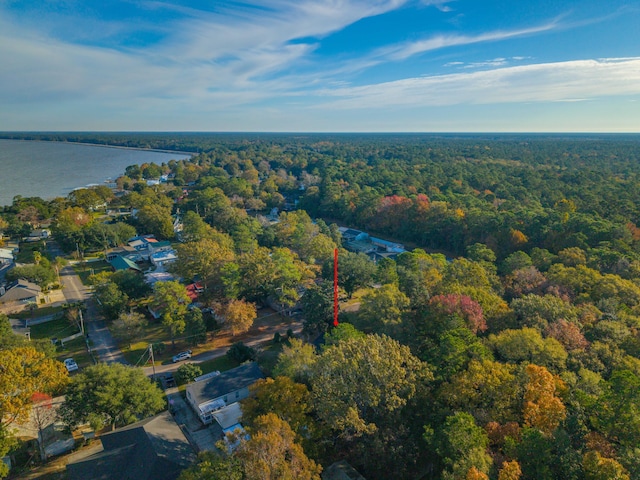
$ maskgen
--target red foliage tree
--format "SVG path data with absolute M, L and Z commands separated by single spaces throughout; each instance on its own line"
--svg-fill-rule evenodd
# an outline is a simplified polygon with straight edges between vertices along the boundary
M 475 334 L 479 331 L 483 332 L 487 330 L 487 325 L 483 313 L 482 307 L 475 301 L 466 295 L 452 294 L 440 295 L 432 297 L 429 303 L 430 307 L 434 313 L 441 313 L 447 315 L 457 315 L 465 321 L 467 327 Z

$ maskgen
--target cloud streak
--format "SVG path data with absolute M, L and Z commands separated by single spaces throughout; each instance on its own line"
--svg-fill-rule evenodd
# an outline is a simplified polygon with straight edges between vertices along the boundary
M 463 73 L 406 79 L 364 86 L 318 91 L 321 96 L 339 98 L 322 106 L 327 108 L 358 109 L 375 109 L 395 106 L 412 107 L 422 107 L 467 104 L 481 105 L 486 104 L 571 101 L 600 98 L 609 96 L 640 95 L 640 57 L 634 58 L 598 60 L 585 60 L 517 66 L 470 73 Z
M 507 31 L 494 31 L 473 36 L 465 35 L 439 35 L 417 41 L 413 41 L 382 48 L 372 55 L 396 61 L 405 60 L 413 56 L 427 52 L 450 47 L 467 45 L 479 43 L 500 41 L 513 38 L 545 32 L 552 30 L 559 26 L 558 19 L 546 24 L 530 28 Z

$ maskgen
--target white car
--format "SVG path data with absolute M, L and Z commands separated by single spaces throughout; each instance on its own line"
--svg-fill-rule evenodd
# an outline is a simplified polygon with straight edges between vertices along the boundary
M 68 372 L 70 372 L 78 370 L 79 368 L 77 364 L 73 358 L 68 358 L 64 360 L 64 364 Z
M 174 363 L 185 360 L 191 358 L 191 349 L 187 351 L 181 352 L 176 355 L 172 357 L 172 362 Z

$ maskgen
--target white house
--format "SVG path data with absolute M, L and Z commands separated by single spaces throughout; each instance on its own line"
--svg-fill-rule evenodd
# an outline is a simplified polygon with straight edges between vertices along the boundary
M 250 362 L 207 379 L 187 385 L 186 390 L 186 397 L 187 401 L 204 424 L 210 424 L 215 420 L 219 422 L 223 430 L 233 428 L 238 423 L 238 407 L 225 408 L 249 396 L 249 387 L 264 376 L 256 362 Z
M 5 265 L 9 265 L 13 263 L 14 262 L 14 258 L 13 251 L 9 249 L 4 248 L 0 248 L 0 266 Z
M 166 251 L 161 251 L 151 254 L 149 258 L 150 262 L 158 269 L 164 269 L 165 266 L 174 262 L 177 260 L 177 252 L 174 250 L 164 250 Z

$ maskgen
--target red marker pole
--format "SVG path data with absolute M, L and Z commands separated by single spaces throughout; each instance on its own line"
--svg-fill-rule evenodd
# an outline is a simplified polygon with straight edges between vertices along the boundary
M 333 323 L 334 327 L 338 326 L 338 312 L 339 308 L 338 297 L 338 250 L 336 247 L 334 250 L 334 318 Z

